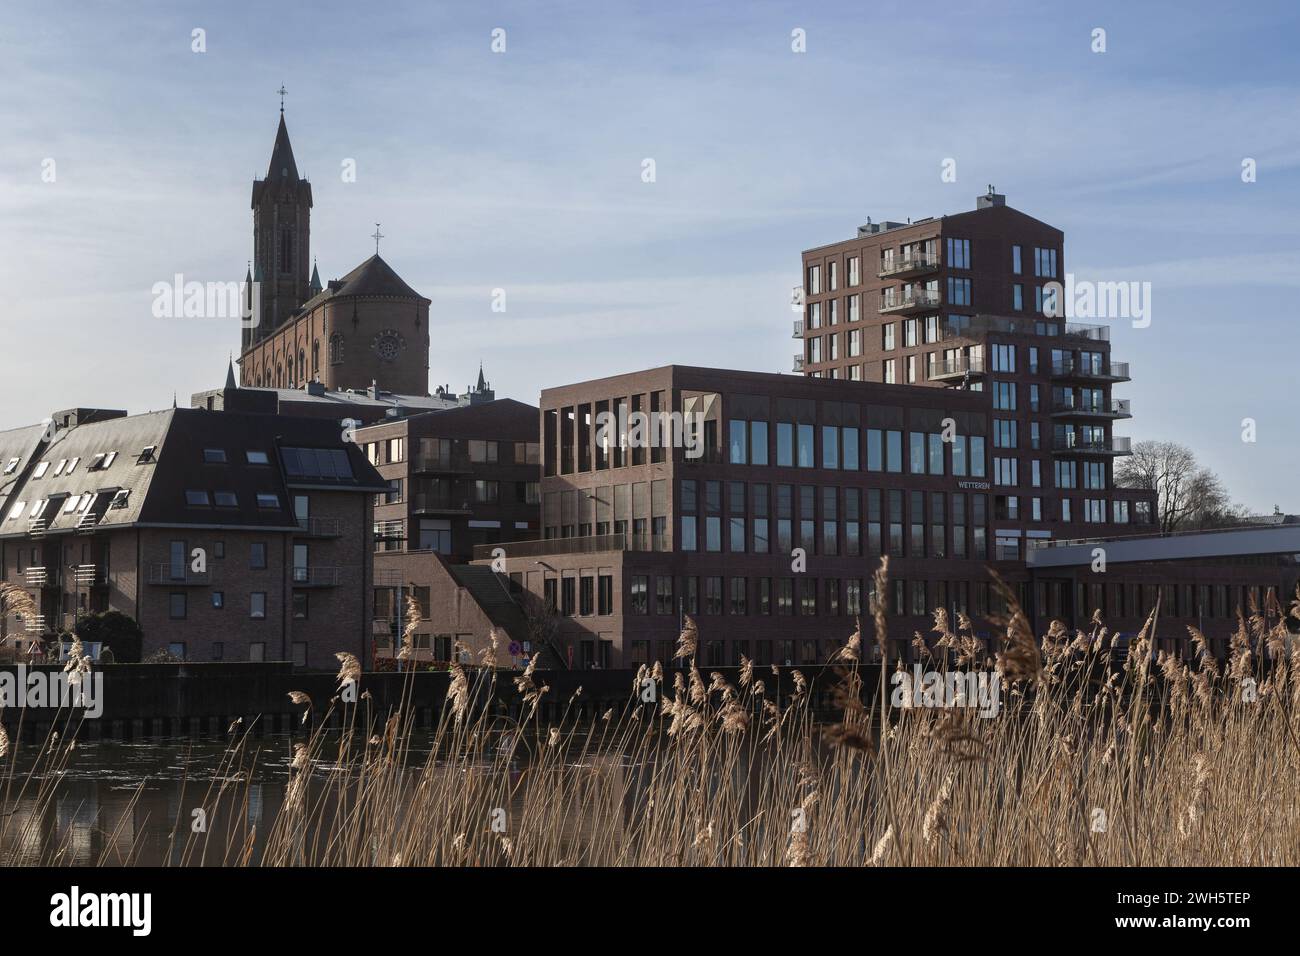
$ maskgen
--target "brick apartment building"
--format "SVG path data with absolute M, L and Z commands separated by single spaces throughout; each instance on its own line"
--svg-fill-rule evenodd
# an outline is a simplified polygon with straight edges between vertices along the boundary
M 462 631 L 450 625 L 459 614 L 450 608 L 462 606 L 482 620 L 491 620 L 491 608 L 475 609 L 455 595 L 467 579 L 477 580 L 483 572 L 467 567 L 477 546 L 491 547 L 501 542 L 528 540 L 540 536 L 540 452 L 537 407 L 509 399 L 491 400 L 376 423 L 356 430 L 356 440 L 390 489 L 376 498 L 374 521 L 375 567 L 373 609 L 378 644 L 391 647 L 391 638 L 406 623 L 403 596 L 409 589 L 421 608 L 422 625 L 416 635 L 416 652 L 435 651 L 435 659 L 448 660 L 444 653 Z
M 134 416 L 116 410 L 72 409 L 55 413 L 50 424 L 0 433 L 0 456 L 4 462 L 0 563 L 5 580 L 26 587 L 42 611 L 37 620 L 0 622 L 6 637 L 51 636 L 71 627 L 78 613 L 117 610 L 135 619 L 143 629 L 145 655 L 162 648 L 192 660 L 290 660 L 307 667 L 329 667 L 337 650 L 366 654 L 370 637 L 368 605 L 373 558 L 370 540 L 374 495 L 385 487 L 376 472 L 333 422 L 281 416 L 173 408 Z
M 1024 561 L 1025 543 L 1035 537 L 1141 530 L 1153 513 L 1150 492 L 1108 488 L 1075 494 L 1100 496 L 1101 506 L 1071 509 L 1072 521 L 1032 517 L 1046 511 L 999 504 L 1012 491 L 1034 497 L 1038 489 L 998 484 L 991 394 L 673 366 L 543 391 L 542 541 L 508 546 L 505 572 L 519 592 L 539 596 L 558 610 L 561 643 L 575 666 L 621 666 L 665 658 L 686 612 L 699 619 L 707 664 L 735 664 L 741 652 L 761 663 L 812 663 L 852 630 L 853 617 L 864 609 L 872 570 L 879 554 L 891 555 L 893 636 L 902 647 L 939 606 L 983 618 L 996 603 L 986 568 L 992 564 L 1031 601 Z M 624 409 L 701 415 L 701 454 L 691 458 L 683 448 L 603 447 L 597 435 L 601 412 Z M 1067 598 L 1053 589 L 1043 615 L 1073 612 Z M 791 570 L 793 548 L 806 551 L 807 569 Z

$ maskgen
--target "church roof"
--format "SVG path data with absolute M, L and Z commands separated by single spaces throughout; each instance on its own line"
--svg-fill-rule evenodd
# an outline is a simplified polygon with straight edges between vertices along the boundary
M 273 182 L 286 178 L 295 183 L 298 179 L 298 173 L 283 113 L 281 113 L 279 124 L 266 179 Z
M 335 290 L 335 295 L 372 296 L 381 295 L 420 298 L 419 294 L 403 281 L 392 268 L 376 253 L 342 278 L 339 287 Z

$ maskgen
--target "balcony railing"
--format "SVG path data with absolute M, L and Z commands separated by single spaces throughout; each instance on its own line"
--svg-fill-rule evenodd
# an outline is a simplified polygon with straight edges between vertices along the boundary
M 804 329 L 804 323 L 802 319 L 797 320 L 793 320 L 793 331 L 792 338 L 798 339 L 803 337 Z
M 670 545 L 667 535 L 626 533 L 564 538 L 556 538 L 534 541 L 482 545 L 474 545 L 474 560 L 491 560 L 495 549 L 504 549 L 506 558 L 540 558 L 552 555 L 585 554 L 615 551 L 647 552 L 652 551 L 669 551 Z
M 901 294 L 896 294 L 892 289 L 882 293 L 879 312 L 884 313 L 888 312 L 913 311 L 938 307 L 940 303 L 940 296 L 938 292 L 924 289 L 910 289 Z
M 334 587 L 342 583 L 344 569 L 340 567 L 313 566 L 309 567 L 292 567 L 292 582 L 294 587 Z
M 803 354 L 796 354 L 793 358 L 793 372 L 801 372 L 804 370 L 805 360 Z
M 107 584 L 107 569 L 101 565 L 91 564 L 74 565 L 73 575 L 76 585 L 82 588 L 100 586 Z
M 1112 436 L 1111 438 L 1091 441 L 1086 441 L 1078 439 L 1054 440 L 1052 444 L 1052 452 L 1058 454 L 1107 455 L 1131 455 L 1131 438 L 1126 436 Z
M 467 453 L 454 453 L 449 455 L 429 454 L 416 454 L 411 460 L 411 469 L 414 473 L 433 474 L 457 474 L 470 473 L 474 469 Z
M 198 586 L 210 584 L 211 580 L 210 571 L 196 572 L 187 563 L 182 565 L 173 565 L 167 562 L 151 563 L 146 566 L 146 582 L 153 585 Z
M 375 521 L 373 527 L 373 537 L 378 540 L 400 540 L 406 538 L 405 523 L 402 519 Z
M 28 567 L 24 573 L 26 586 L 34 588 L 43 587 L 49 585 L 49 576 L 47 568 L 43 567 Z
M 883 278 L 908 274 L 917 274 L 937 270 L 940 264 L 938 255 L 934 253 L 916 253 L 907 257 L 893 257 L 881 260 L 878 277 Z
M 1067 337 L 1080 338 L 1090 341 L 1109 341 L 1110 326 L 1102 325 L 1068 322 L 1064 333 Z
M 338 537 L 342 535 L 342 524 L 340 519 L 332 517 L 311 517 L 307 518 L 299 518 L 298 523 L 301 534 L 310 537 Z
M 1128 381 L 1130 377 L 1128 362 L 1091 363 L 1077 362 L 1072 358 L 1053 361 L 1050 372 L 1054 377 L 1108 381 Z
M 418 512 L 447 512 L 468 513 L 471 509 L 471 504 L 465 495 L 457 495 L 450 493 L 431 493 L 426 492 L 414 494 L 412 502 L 414 510 Z
M 928 377 L 932 380 L 939 380 L 955 378 L 963 378 L 967 375 L 974 376 L 982 376 L 985 372 L 985 364 L 982 356 L 961 356 L 956 358 L 952 358 L 936 361 L 929 366 Z
M 1089 402 L 1084 403 L 1071 401 L 1054 401 L 1052 405 L 1052 414 L 1057 417 L 1065 417 L 1120 418 L 1131 418 L 1131 402 L 1127 399 L 1113 399 L 1109 403 L 1103 402 L 1099 403 Z

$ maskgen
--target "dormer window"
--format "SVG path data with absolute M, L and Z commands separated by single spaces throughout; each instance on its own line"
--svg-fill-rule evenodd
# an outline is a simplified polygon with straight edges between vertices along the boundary
M 104 463 L 106 456 L 104 453 L 99 453 L 94 456 L 91 463 L 88 467 L 88 471 L 93 471 L 102 469 L 104 467 Z
M 49 469 L 49 461 L 41 461 L 36 467 L 32 475 L 33 480 L 42 478 Z
M 3 470 L 3 474 L 6 475 L 12 474 L 18 466 L 21 460 L 20 458 L 14 457 L 6 464 Z
M 57 477 L 61 475 L 67 463 L 67 459 L 61 459 L 56 466 L 52 474 L 52 477 Z
M 21 516 L 25 506 L 25 501 L 17 501 L 11 509 L 7 520 L 14 520 Z
M 152 445 L 143 448 L 137 458 L 137 465 L 155 461 L 155 452 L 156 446 Z
M 129 499 L 130 489 L 119 489 L 115 494 L 110 504 L 110 508 L 116 509 L 125 508 Z
M 69 460 L 65 473 L 67 475 L 72 474 L 80 460 L 80 457 L 74 457 Z
M 246 453 L 246 459 L 248 464 L 259 465 L 265 465 L 269 464 L 268 456 L 265 451 L 249 450 Z
M 216 448 L 205 448 L 203 451 L 203 459 L 205 463 L 219 463 L 223 464 L 227 462 L 227 457 L 224 449 Z

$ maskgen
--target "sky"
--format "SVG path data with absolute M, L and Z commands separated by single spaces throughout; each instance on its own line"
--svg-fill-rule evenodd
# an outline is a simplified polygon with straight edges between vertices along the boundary
M 374 223 L 382 222 L 382 256 L 432 304 L 431 385 L 465 389 L 482 364 L 498 395 L 535 403 L 542 388 L 670 363 L 791 372 L 790 301 L 803 249 L 851 237 L 866 218 L 900 220 L 965 211 L 993 183 L 1011 205 L 1066 232 L 1065 269 L 1084 279 L 1151 282 L 1151 325 L 1113 324 L 1113 357 L 1131 362 L 1133 381 L 1116 389 L 1134 408 L 1116 434 L 1187 443 L 1252 510 L 1298 512 L 1295 301 L 1300 279 L 1299 8 L 1289 3 L 997 3 L 699 2 L 302 4 L 109 2 L 3 5 L 0 14 L 0 430 L 40 420 L 56 409 L 80 405 L 147 411 L 223 383 L 228 354 L 239 347 L 238 320 L 156 318 L 151 308 L 155 282 L 242 280 L 252 248 L 251 181 L 265 175 L 278 119 L 280 85 L 298 169 L 313 181 L 312 250 L 324 281 L 343 275 L 373 252 Z M 493 311 L 493 290 L 505 290 L 505 311 Z M 504 52 L 493 52 L 493 31 L 504 30 Z M 1254 182 L 1243 182 L 1244 160 L 1254 160 Z M 955 182 L 940 173 L 954 159 Z

